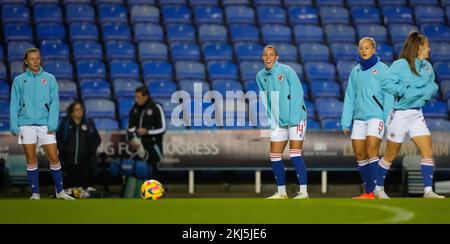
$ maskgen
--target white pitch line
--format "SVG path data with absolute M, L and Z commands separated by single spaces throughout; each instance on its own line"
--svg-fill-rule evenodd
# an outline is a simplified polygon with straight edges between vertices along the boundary
M 369 205 L 349 204 L 342 204 L 342 205 L 372 208 L 389 212 L 393 213 L 396 215 L 394 217 L 386 219 L 377 220 L 366 222 L 364 223 L 395 223 L 400 222 L 407 221 L 413 218 L 416 215 L 412 212 L 401 208 L 396 207 L 381 205 Z

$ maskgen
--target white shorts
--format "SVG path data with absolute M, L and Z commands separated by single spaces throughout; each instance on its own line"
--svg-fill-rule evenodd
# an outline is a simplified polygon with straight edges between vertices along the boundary
M 403 143 L 406 134 L 408 133 L 411 139 L 418 136 L 427 136 L 431 135 L 429 130 L 426 124 L 425 119 L 421 110 L 415 109 L 410 109 L 408 110 L 394 110 L 390 115 L 387 127 L 387 139 L 392 142 L 399 143 Z
M 354 120 L 353 125 L 351 137 L 351 139 L 356 140 L 365 140 L 367 135 L 368 136 L 372 136 L 381 139 L 383 138 L 385 130 L 385 126 L 383 120 L 377 119 L 371 119 L 366 121 L 358 120 Z
M 56 143 L 56 137 L 55 133 L 51 134 L 47 134 L 48 130 L 47 126 L 20 126 L 19 129 L 20 131 L 18 137 L 18 143 L 21 144 L 37 144 L 39 148 L 41 145 L 54 144 Z
M 301 121 L 299 125 L 295 127 L 283 128 L 279 127 L 271 130 L 271 141 L 275 142 L 280 141 L 296 140 L 303 141 L 305 137 L 306 128 L 307 126 L 307 122 L 305 121 Z

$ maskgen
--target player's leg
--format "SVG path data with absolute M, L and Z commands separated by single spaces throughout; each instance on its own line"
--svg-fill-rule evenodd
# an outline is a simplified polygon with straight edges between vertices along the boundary
M 39 190 L 39 175 L 37 159 L 36 150 L 36 144 L 23 144 L 23 148 L 25 153 L 26 158 L 27 170 L 28 179 L 32 190 L 32 195 L 30 199 L 31 200 L 38 200 L 40 199 Z
M 271 134 L 270 151 L 270 159 L 272 166 L 273 171 L 277 186 L 277 192 L 272 196 L 267 199 L 285 199 L 287 198 L 285 174 L 285 169 L 284 164 L 282 160 L 282 154 L 287 144 L 288 134 L 286 129 L 281 128 L 277 128 L 272 130 Z
M 366 150 L 368 161 L 371 181 L 370 184 L 370 192 L 373 192 L 375 188 L 378 171 L 380 146 L 385 132 L 385 128 L 384 121 L 377 119 L 373 119 L 368 121 L 367 127 L 366 146 Z
M 298 195 L 294 198 L 297 199 L 305 199 L 309 198 L 309 197 L 307 189 L 307 168 L 302 156 L 302 152 L 303 140 L 290 140 L 290 155 L 291 161 L 296 171 L 297 177 L 298 178 L 299 190 Z
M 362 195 L 352 198 L 355 199 L 366 199 L 369 192 L 368 185 L 370 181 L 370 175 L 369 166 L 367 162 L 366 145 L 366 129 L 367 125 L 365 121 L 355 120 L 353 123 L 353 127 L 351 135 L 352 142 L 352 146 L 354 151 L 356 160 L 361 178 L 365 187 L 365 191 Z
M 380 199 L 390 199 L 387 195 L 384 190 L 385 179 L 393 161 L 394 161 L 397 155 L 400 150 L 402 143 L 392 142 L 393 141 L 388 141 L 386 151 L 382 159 L 380 159 L 379 164 L 377 177 L 375 191 L 375 195 Z

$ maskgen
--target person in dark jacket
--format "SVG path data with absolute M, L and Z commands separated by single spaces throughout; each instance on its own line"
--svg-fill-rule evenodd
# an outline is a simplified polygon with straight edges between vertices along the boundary
M 158 173 L 157 163 L 161 161 L 163 149 L 163 136 L 166 131 L 166 123 L 163 109 L 161 105 L 154 102 L 150 97 L 146 87 L 140 87 L 136 89 L 135 98 L 135 102 L 129 114 L 129 124 L 127 132 L 127 140 L 131 148 L 135 152 L 135 156 L 146 161 L 151 165 L 153 174 L 153 179 L 157 179 Z
M 74 102 L 67 108 L 67 116 L 63 118 L 56 134 L 59 153 L 61 159 L 65 170 L 67 182 L 67 187 L 86 187 L 90 186 L 92 177 L 93 170 L 97 164 L 96 151 L 101 142 L 101 138 L 93 120 L 89 119 L 84 116 L 84 106 L 79 102 Z

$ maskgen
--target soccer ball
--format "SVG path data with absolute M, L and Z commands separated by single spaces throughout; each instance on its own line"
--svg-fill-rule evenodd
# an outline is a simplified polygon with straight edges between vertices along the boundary
M 156 200 L 161 199 L 164 195 L 164 189 L 162 184 L 156 180 L 146 180 L 141 186 L 141 198 L 145 200 Z

